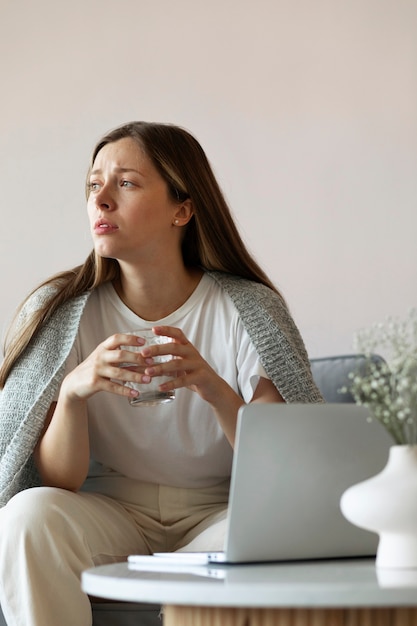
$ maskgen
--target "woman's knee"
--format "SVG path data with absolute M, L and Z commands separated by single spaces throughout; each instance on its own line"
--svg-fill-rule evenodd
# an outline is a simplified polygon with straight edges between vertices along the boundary
M 226 508 L 194 528 L 184 539 L 183 545 L 181 546 L 180 551 L 219 551 L 223 550 L 227 524 L 227 510 Z
M 39 529 L 46 530 L 52 525 L 59 523 L 59 518 L 62 517 L 61 511 L 75 494 L 61 489 L 50 487 L 40 487 L 25 490 L 14 496 L 0 512 L 0 536 L 2 540 L 8 536 L 27 535 L 34 532 L 37 534 Z

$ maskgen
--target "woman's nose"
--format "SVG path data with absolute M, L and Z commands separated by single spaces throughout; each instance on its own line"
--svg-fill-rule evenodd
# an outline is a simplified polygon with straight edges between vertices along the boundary
M 107 185 L 103 185 L 99 191 L 96 195 L 95 202 L 96 200 L 96 206 L 102 209 L 108 210 L 112 210 L 114 207 L 114 201 L 111 193 Z

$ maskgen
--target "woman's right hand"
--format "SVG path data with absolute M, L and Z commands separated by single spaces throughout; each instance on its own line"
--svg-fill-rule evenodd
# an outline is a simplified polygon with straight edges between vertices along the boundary
M 123 347 L 128 346 L 139 348 L 146 342 L 140 336 L 119 333 L 111 336 L 99 345 L 90 355 L 65 377 L 61 387 L 61 393 L 65 396 L 67 401 L 75 401 L 86 400 L 97 392 L 106 391 L 118 395 L 128 397 L 136 396 L 138 392 L 122 384 L 126 382 L 146 383 L 150 381 L 150 377 L 145 375 L 144 371 L 147 365 L 138 351 L 128 350 Z
M 45 420 L 44 428 L 34 452 L 34 460 L 44 485 L 52 486 L 77 491 L 83 483 L 87 475 L 90 456 L 90 451 L 87 408 L 86 400 L 99 391 L 107 391 L 123 396 L 138 394 L 121 383 L 128 381 L 145 382 L 146 377 L 143 373 L 146 365 L 142 356 L 137 352 L 124 349 L 120 346 L 142 346 L 145 342 L 139 337 L 127 334 L 116 334 L 105 340 L 81 363 L 64 378 L 57 402 L 51 405 Z

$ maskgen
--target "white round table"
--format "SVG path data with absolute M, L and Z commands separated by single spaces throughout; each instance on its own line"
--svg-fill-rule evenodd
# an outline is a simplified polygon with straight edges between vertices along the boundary
M 289 625 L 340 626 L 350 624 L 357 626 L 417 626 L 417 570 L 392 571 L 388 570 L 376 570 L 374 560 L 357 560 L 317 561 L 280 564 L 215 566 L 183 566 L 177 570 L 171 567 L 159 570 L 131 569 L 127 563 L 104 565 L 85 571 L 82 576 L 82 589 L 90 595 L 116 600 L 164 604 L 164 626 L 285 626 Z

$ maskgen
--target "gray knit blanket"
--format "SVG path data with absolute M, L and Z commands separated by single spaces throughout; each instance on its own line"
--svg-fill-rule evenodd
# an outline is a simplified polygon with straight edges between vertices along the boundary
M 62 381 L 65 363 L 76 337 L 82 313 L 90 293 L 86 293 L 69 301 L 60 307 L 31 342 L 11 372 L 4 388 L 0 393 L 0 506 L 4 506 L 11 497 L 20 491 L 40 484 L 40 479 L 32 459 L 32 453 L 41 433 L 47 412 Z M 256 349 L 266 372 L 286 402 L 306 403 L 324 401 L 312 378 L 308 356 L 299 332 L 282 298 L 263 285 L 219 272 L 208 272 L 231 298 Z M 48 295 L 50 290 L 42 289 L 35 293 L 28 302 L 21 315 L 25 316 L 38 308 Z

